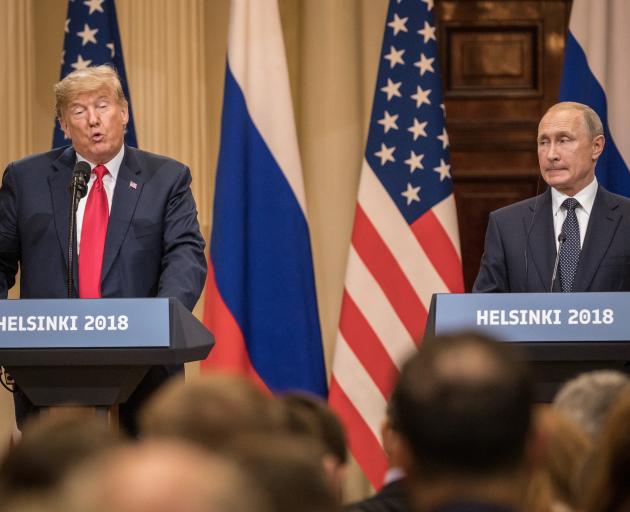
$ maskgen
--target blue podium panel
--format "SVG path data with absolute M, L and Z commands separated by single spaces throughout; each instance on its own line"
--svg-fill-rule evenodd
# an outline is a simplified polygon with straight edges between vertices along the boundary
M 630 340 L 630 292 L 608 292 L 604 293 L 520 293 L 498 294 L 435 294 L 432 310 L 431 328 L 437 336 L 461 330 L 475 330 L 506 342 L 608 342 L 621 342 Z
M 154 298 L 150 299 L 54 299 L 0 300 L 0 349 L 69 348 L 124 348 L 169 347 L 169 300 L 165 298 Z

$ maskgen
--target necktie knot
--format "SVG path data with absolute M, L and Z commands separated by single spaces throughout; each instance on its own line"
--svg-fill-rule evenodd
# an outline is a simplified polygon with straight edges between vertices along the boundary
M 580 204 L 576 199 L 571 197 L 572 198 L 568 198 L 563 201 L 562 206 L 568 211 L 574 211 Z
M 93 171 L 96 175 L 96 180 L 102 182 L 104 175 L 108 173 L 108 169 L 103 165 L 97 165 L 93 170 Z

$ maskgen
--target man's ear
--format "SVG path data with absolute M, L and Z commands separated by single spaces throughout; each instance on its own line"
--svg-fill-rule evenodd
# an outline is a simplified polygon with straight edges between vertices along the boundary
M 600 134 L 593 139 L 592 146 L 592 157 L 593 161 L 597 160 L 603 151 L 605 144 L 605 140 L 604 136 Z
M 128 102 L 124 100 L 121 105 L 121 112 L 123 119 L 123 125 L 127 125 L 129 121 L 129 117 Z
M 404 469 L 405 473 L 409 475 L 414 473 L 416 466 L 411 448 L 406 440 L 402 436 L 398 435 L 396 446 L 396 452 L 397 464 Z
M 70 139 L 70 136 L 67 129 L 67 124 L 68 123 L 64 122 L 63 117 L 58 117 L 57 119 L 59 123 L 60 127 L 64 134 L 66 139 Z

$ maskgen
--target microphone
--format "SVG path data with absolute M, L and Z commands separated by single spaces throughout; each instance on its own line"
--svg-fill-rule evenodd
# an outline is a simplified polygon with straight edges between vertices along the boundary
M 71 197 L 68 220 L 68 232 L 66 285 L 68 298 L 72 298 L 74 294 L 73 273 L 74 248 L 75 234 L 76 212 L 80 199 L 86 195 L 91 172 L 90 164 L 84 161 L 79 161 L 75 165 L 69 189 Z
M 563 246 L 566 240 L 566 236 L 564 232 L 562 232 L 558 235 L 558 239 L 559 244 L 554 264 L 554 268 L 552 276 L 550 288 L 549 292 L 553 292 L 553 288 L 555 280 L 556 280 L 559 261 L 560 253 Z
M 79 200 L 87 194 L 87 185 L 88 185 L 91 173 L 91 167 L 86 161 L 79 161 L 75 166 L 70 187 L 71 195 L 75 189 L 77 191 L 76 198 L 73 193 L 73 199 L 75 199 L 77 204 L 74 205 L 74 210 L 76 210 Z

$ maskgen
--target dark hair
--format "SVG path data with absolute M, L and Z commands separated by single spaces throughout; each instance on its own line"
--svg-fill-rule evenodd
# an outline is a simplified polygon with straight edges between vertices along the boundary
M 438 476 L 442 474 L 491 474 L 517 467 L 522 460 L 531 418 L 533 392 L 526 365 L 517 359 L 514 349 L 477 334 L 464 334 L 425 340 L 418 351 L 404 366 L 391 398 L 391 411 L 393 423 L 409 445 L 416 463 L 420 462 L 423 472 Z
M 286 425 L 289 432 L 310 437 L 319 440 L 326 452 L 335 456 L 341 464 L 346 463 L 348 458 L 345 432 L 339 419 L 321 398 L 301 392 L 291 392 L 282 396 L 281 400 L 285 407 L 286 417 Z

